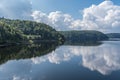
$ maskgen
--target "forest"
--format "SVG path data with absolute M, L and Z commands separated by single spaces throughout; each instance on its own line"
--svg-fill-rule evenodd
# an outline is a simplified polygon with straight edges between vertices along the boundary
M 38 40 L 41 41 L 62 41 L 60 42 L 64 41 L 64 39 L 63 35 L 62 35 L 50 26 L 43 23 L 38 23 L 33 21 L 23 20 L 14 20 L 2 18 L 0 18 L 0 43 L 11 43 L 15 42 L 13 43 L 17 42 L 16 43 L 20 42 L 18 43 L 25 42 L 33 42 Z
M 76 42 L 89 42 L 93 41 L 93 42 L 97 41 L 101 41 L 108 40 L 108 36 L 101 32 L 93 30 L 84 30 L 80 31 L 60 31 L 61 34 L 64 35 L 64 36 L 67 41 Z
M 78 30 L 66 31 L 56 31 L 55 29 L 48 25 L 43 23 L 33 22 L 35 21 L 23 20 L 13 20 L 4 18 L 0 18 L 0 44 L 7 44 L 7 45 L 12 43 L 16 44 L 21 43 L 29 43 L 40 42 L 38 41 L 43 42 L 57 42 L 64 43 L 65 41 L 74 42 L 90 42 L 101 41 L 108 40 L 110 38 L 117 38 L 115 37 L 119 38 L 120 36 L 120 34 L 116 33 L 113 33 L 105 34 L 99 31 L 91 30 L 82 30 L 76 31 Z

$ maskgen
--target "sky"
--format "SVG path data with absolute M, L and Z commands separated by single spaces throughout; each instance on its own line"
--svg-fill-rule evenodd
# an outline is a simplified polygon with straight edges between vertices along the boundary
M 106 33 L 111 32 L 120 32 L 120 0 L 82 0 L 0 0 L 0 16 L 3 17 L 12 19 L 33 20 L 33 21 L 45 23 L 51 26 L 57 30 L 61 31 L 66 30 L 96 30 L 101 31 Z
M 90 0 L 92 1 L 88 0 L 38 0 L 34 1 L 36 0 L 31 0 L 33 5 L 33 10 L 41 10 L 43 12 L 47 13 L 55 11 L 61 11 L 65 13 L 69 13 L 71 15 L 75 18 L 81 18 L 80 11 L 84 10 L 83 9 L 88 7 L 92 5 L 93 4 L 98 4 L 104 1 L 105 0 Z M 120 5 L 120 1 L 118 0 L 112 0 L 114 3 Z

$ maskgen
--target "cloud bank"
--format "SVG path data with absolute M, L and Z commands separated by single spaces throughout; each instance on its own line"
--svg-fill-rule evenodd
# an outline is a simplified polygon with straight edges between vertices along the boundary
M 97 30 L 105 32 L 118 32 L 120 31 L 119 27 L 120 29 L 120 6 L 114 5 L 112 1 L 107 1 L 109 0 L 105 1 L 97 5 L 93 5 L 87 8 L 86 8 L 82 11 L 83 13 L 82 19 L 74 19 L 71 15 L 67 14 L 65 14 L 62 12 L 61 11 L 51 12 L 48 14 L 44 13 L 40 11 L 33 11 L 32 17 L 33 17 L 35 21 L 40 22 L 46 23 L 54 27 L 55 29 L 60 30 Z
M 70 13 L 65 13 L 61 11 L 57 11 L 48 13 L 45 13 L 41 11 L 32 11 L 32 6 L 33 6 L 30 1 L 31 0 L 11 0 L 9 3 L 8 0 L 1 0 L 0 3 L 0 14 L 1 18 L 3 16 L 7 18 L 18 19 L 30 19 L 39 22 L 45 23 L 51 26 L 57 30 L 96 30 L 104 32 L 120 32 L 120 6 L 114 4 L 112 1 L 108 0 L 104 1 L 101 3 L 97 5 L 92 5 L 89 7 L 82 10 L 82 19 L 76 19 L 69 14 Z

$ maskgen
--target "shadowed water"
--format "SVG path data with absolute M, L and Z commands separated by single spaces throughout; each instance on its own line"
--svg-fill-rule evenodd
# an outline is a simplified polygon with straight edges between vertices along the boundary
M 14 46 L 10 47 L 0 48 L 0 80 L 120 80 L 120 75 L 119 77 L 120 71 L 120 51 L 119 46 L 120 48 L 120 42 L 118 41 L 105 41 L 107 42 L 102 42 L 94 43 L 96 42 L 90 43 L 69 43 L 69 42 L 62 45 L 61 46 L 55 43 L 44 43 L 20 46 Z

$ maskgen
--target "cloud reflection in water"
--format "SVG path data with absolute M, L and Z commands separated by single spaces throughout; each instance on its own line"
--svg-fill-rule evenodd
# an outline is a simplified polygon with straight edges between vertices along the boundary
M 120 50 L 119 48 L 120 44 L 117 42 L 119 44 L 117 44 L 113 42 L 105 42 L 105 44 L 98 46 L 62 46 L 56 49 L 56 50 L 49 54 L 45 55 L 41 57 L 37 57 L 29 59 L 21 60 L 12 60 L 7 62 L 7 63 L 0 65 L 0 79 L 3 79 L 8 78 L 12 80 L 23 80 L 21 79 L 30 80 L 28 79 L 35 80 L 37 76 L 38 77 L 42 77 L 40 78 L 42 79 L 47 77 L 43 74 L 45 74 L 45 70 L 47 74 L 48 68 L 51 67 L 51 66 L 48 67 L 47 63 L 48 64 L 53 64 L 62 65 L 60 64 L 64 62 L 68 62 L 72 61 L 73 58 L 77 58 L 83 61 L 79 61 L 77 62 L 81 62 L 82 66 L 87 68 L 91 70 L 92 71 L 97 71 L 104 75 L 106 75 L 110 74 L 114 71 L 120 70 L 120 53 L 119 55 Z M 43 63 L 44 65 L 44 66 L 42 65 Z
M 63 46 L 57 49 L 53 52 L 52 53 L 47 55 L 43 57 L 38 57 L 30 59 L 34 62 L 32 63 L 38 64 L 42 62 L 49 61 L 51 63 L 60 64 L 62 62 L 71 60 L 74 56 L 75 57 L 79 58 L 79 56 L 82 56 L 82 65 L 87 68 L 88 68 L 93 71 L 95 70 L 99 72 L 104 75 L 110 74 L 113 71 L 119 70 L 120 68 L 120 56 L 119 52 L 120 52 L 119 46 L 120 46 L 119 44 L 115 44 L 111 42 L 108 44 L 104 44 L 100 46 L 92 46 L 94 47 L 90 46 L 86 47 L 82 46 Z

